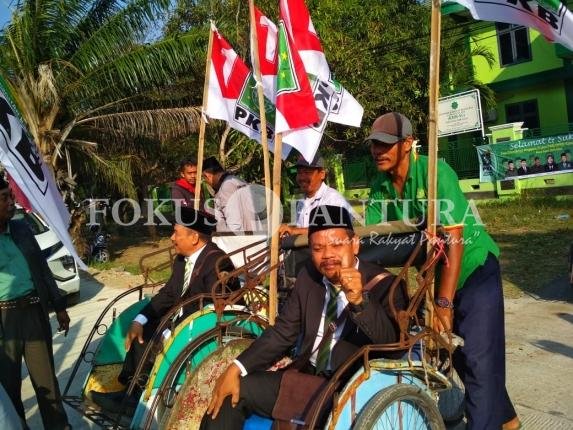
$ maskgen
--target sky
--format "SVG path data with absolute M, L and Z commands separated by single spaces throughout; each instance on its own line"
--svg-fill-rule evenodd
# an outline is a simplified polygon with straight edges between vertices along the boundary
M 0 29 L 4 27 L 9 21 L 11 17 L 11 4 L 14 3 L 15 5 L 15 0 L 0 0 Z

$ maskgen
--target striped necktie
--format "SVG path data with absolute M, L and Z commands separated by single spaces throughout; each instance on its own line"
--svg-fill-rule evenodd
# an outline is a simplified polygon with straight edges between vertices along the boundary
M 181 296 L 183 296 L 189 287 L 189 282 L 190 284 L 191 277 L 193 270 L 193 263 L 190 256 L 189 258 L 189 256 L 185 258 L 186 262 L 182 290 Z
M 333 330 L 330 330 L 330 333 L 326 333 L 330 324 L 335 322 L 337 317 L 337 300 L 340 290 L 335 289 L 333 285 L 328 282 L 329 298 L 324 319 L 323 336 L 329 336 L 322 341 L 321 344 L 322 345 L 317 354 L 316 366 L 316 374 L 319 374 L 327 369 L 331 352 L 331 346 L 333 334 Z

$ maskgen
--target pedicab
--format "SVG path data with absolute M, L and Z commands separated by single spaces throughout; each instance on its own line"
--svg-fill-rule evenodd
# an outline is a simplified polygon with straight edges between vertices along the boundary
M 124 340 L 129 326 L 134 318 L 149 301 L 149 294 L 163 286 L 162 282 L 153 282 L 152 273 L 170 267 L 175 257 L 173 248 L 169 247 L 146 255 L 139 262 L 145 280 L 143 284 L 125 291 L 113 299 L 101 313 L 88 336 L 63 391 L 63 401 L 102 428 L 141 428 L 142 422 L 158 423 L 161 419 L 163 404 L 158 409 L 157 393 L 172 393 L 177 391 L 190 371 L 220 345 L 236 339 L 253 337 L 261 333 L 266 324 L 264 307 L 267 301 L 261 286 L 269 271 L 269 251 L 265 240 L 250 236 L 242 241 L 248 245 L 229 251 L 227 255 L 233 261 L 242 263 L 241 269 L 230 274 L 220 270 L 221 260 L 217 262 L 217 288 L 227 294 L 231 291 L 228 286 L 230 280 L 241 277 L 244 290 L 243 299 L 216 312 L 209 294 L 196 295 L 183 301 L 171 309 L 161 320 L 154 334 L 147 345 L 141 361 L 130 384 L 126 388 L 117 381 L 125 357 Z M 125 388 L 128 397 L 137 391 L 142 392 L 134 411 L 123 401 L 113 413 L 99 407 L 89 399 L 89 391 L 108 392 L 120 391 Z M 80 392 L 72 394 L 72 386 L 82 373 L 79 368 L 86 365 L 90 366 Z M 181 309 L 189 305 L 195 305 L 197 311 L 182 319 L 178 319 Z M 143 372 L 146 362 L 153 362 L 153 367 L 150 373 Z M 146 262 L 159 259 L 163 261 L 152 266 Z M 101 336 L 98 343 L 94 339 L 97 335 Z M 126 308 L 118 314 L 117 308 Z M 130 298 L 133 303 L 124 305 Z
M 359 257 L 372 261 L 386 260 L 394 265 L 404 258 L 400 272 L 390 289 L 390 304 L 398 288 L 402 288 L 399 280 L 406 280 L 409 268 L 417 265 L 416 286 L 411 295 L 407 310 L 398 310 L 391 306 L 391 311 L 400 329 L 400 340 L 393 344 L 365 346 L 351 357 L 338 369 L 320 395 L 311 402 L 308 415 L 291 421 L 314 429 L 322 421 L 325 429 L 366 429 L 377 428 L 400 429 L 444 429 L 445 425 L 437 403 L 441 392 L 451 394 L 452 384 L 452 353 L 460 340 L 450 333 L 439 334 L 425 324 L 419 311 L 428 293 L 428 287 L 436 265 L 444 256 L 444 239 L 440 236 L 428 237 L 428 233 L 397 221 L 386 227 L 376 227 L 377 235 L 396 235 L 409 246 L 380 246 L 380 242 L 372 241 L 372 229 L 358 228 L 357 233 L 368 237 Z M 240 352 L 254 340 L 247 338 L 225 341 L 226 322 L 222 320 L 223 310 L 238 303 L 247 292 L 248 288 L 232 292 L 223 292 L 224 285 L 216 285 L 213 290 L 215 311 L 220 319 L 212 333 L 218 339 L 219 347 L 190 372 L 186 380 L 177 392 L 163 391 L 157 395 L 156 409 L 161 398 L 164 409 L 160 429 L 199 428 L 200 421 L 207 408 L 216 379 Z M 254 415 L 246 421 L 244 428 L 249 430 L 270 429 L 274 423 L 271 419 Z M 294 237 L 282 242 L 282 251 L 290 250 L 294 254 L 305 250 L 306 237 Z M 446 413 L 451 415 L 461 410 L 461 397 L 449 395 L 451 405 L 441 405 Z M 291 360 L 285 357 L 268 370 L 283 369 Z M 397 359 L 379 358 L 384 353 L 397 353 L 403 358 Z M 428 238 L 433 248 L 426 259 L 424 252 Z M 142 428 L 154 428 L 150 418 Z M 288 257 L 281 263 L 288 266 Z

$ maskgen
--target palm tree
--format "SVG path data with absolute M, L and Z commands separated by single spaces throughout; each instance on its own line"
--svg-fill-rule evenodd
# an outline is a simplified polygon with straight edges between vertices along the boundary
M 160 33 L 158 29 L 169 10 L 170 0 L 43 0 L 22 0 L 17 6 L 10 23 L 0 34 L 0 72 L 30 132 L 45 160 L 53 169 L 59 182 L 73 182 L 74 169 L 87 169 L 98 174 L 103 181 L 115 187 L 119 193 L 132 197 L 136 195 L 131 173 L 137 160 L 137 142 L 163 141 L 180 137 L 195 131 L 201 109 L 190 107 L 189 98 L 177 91 L 178 78 L 185 75 L 203 76 L 207 31 L 158 39 L 149 36 Z

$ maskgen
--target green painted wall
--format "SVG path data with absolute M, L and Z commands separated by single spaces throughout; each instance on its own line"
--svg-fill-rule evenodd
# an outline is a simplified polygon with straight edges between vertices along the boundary
M 567 124 L 569 121 L 567 111 L 567 103 L 563 80 L 551 83 L 520 89 L 497 94 L 498 105 L 497 106 L 497 124 L 502 124 L 506 122 L 505 105 L 535 99 L 537 100 L 540 125 L 541 128 L 546 129 L 544 134 L 558 134 L 567 132 Z
M 475 25 L 471 33 L 471 46 L 477 45 L 487 47 L 494 54 L 495 64 L 491 68 L 483 58 L 477 57 L 473 58 L 475 77 L 480 81 L 485 83 L 498 82 L 563 67 L 563 60 L 556 56 L 555 48 L 553 44 L 547 42 L 539 32 L 529 28 L 529 36 L 532 60 L 525 62 L 509 66 L 501 67 L 499 63 L 498 40 L 494 23 L 489 26 L 481 22 Z

